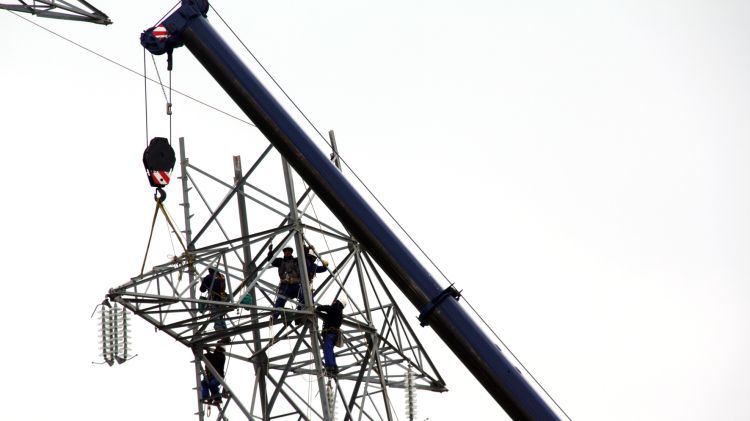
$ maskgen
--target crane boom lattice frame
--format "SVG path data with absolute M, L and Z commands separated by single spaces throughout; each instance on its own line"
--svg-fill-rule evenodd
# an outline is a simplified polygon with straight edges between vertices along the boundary
M 85 0 L 79 0 L 75 2 L 60 0 L 34 0 L 30 2 L 22 0 L 18 0 L 17 4 L 0 3 L 0 9 L 32 14 L 40 17 L 64 20 L 80 21 L 104 25 L 110 25 L 112 22 L 108 16 Z

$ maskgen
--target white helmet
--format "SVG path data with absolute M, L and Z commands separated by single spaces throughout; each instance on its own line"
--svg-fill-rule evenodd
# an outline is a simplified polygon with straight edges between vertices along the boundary
M 340 295 L 337 299 L 342 305 L 345 309 L 347 307 L 348 301 L 345 295 Z

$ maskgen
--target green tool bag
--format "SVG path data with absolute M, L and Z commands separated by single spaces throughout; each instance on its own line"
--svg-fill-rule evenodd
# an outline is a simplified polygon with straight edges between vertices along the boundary
M 253 298 L 250 293 L 246 293 L 243 297 L 240 303 L 244 305 L 252 305 L 253 303 Z

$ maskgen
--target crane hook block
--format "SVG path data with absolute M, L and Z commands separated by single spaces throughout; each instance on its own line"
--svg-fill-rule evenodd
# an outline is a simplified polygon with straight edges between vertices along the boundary
M 171 172 L 176 162 L 175 153 L 169 142 L 166 138 L 158 137 L 154 137 L 150 142 L 143 155 L 143 163 L 146 170 L 150 185 L 157 188 L 165 187 L 169 183 Z

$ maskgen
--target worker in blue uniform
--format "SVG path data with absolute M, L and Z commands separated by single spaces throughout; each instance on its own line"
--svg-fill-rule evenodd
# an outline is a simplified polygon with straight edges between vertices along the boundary
M 215 352 L 206 351 L 205 356 L 207 361 L 205 369 L 205 375 L 201 383 L 201 397 L 204 403 L 215 405 L 220 405 L 222 402 L 222 396 L 220 392 L 220 382 L 213 374 L 208 367 L 209 363 L 223 380 L 225 376 L 225 364 L 226 360 L 224 344 L 229 341 L 223 339 L 216 347 Z
M 271 261 L 271 266 L 278 268 L 278 272 L 280 280 L 277 298 L 274 304 L 274 308 L 283 308 L 289 298 L 296 298 L 298 301 L 297 310 L 301 309 L 305 303 L 305 298 L 300 284 L 301 278 L 299 271 L 299 264 L 298 259 L 293 256 L 293 248 L 287 247 L 282 250 L 283 254 L 282 258 L 276 258 Z M 328 261 L 322 260 L 323 265 L 316 264 L 317 257 L 313 254 L 314 250 L 313 246 L 304 246 L 306 268 L 311 287 L 316 273 L 321 273 L 327 271 Z M 272 319 L 275 320 L 279 317 L 280 313 L 276 310 L 273 314 Z M 298 319 L 296 324 L 301 324 L 302 320 Z M 273 257 L 269 253 L 269 260 Z
M 333 301 L 331 305 L 317 305 L 315 313 L 323 319 L 323 326 L 321 330 L 321 336 L 325 371 L 327 376 L 334 377 L 338 374 L 338 368 L 335 356 L 334 347 L 338 342 L 342 333 L 340 328 L 343 320 L 343 310 L 347 304 L 346 298 L 343 295 Z
M 283 308 L 289 298 L 299 298 L 300 284 L 300 273 L 298 260 L 292 254 L 294 250 L 290 247 L 283 248 L 283 257 L 272 259 L 271 266 L 278 268 L 278 273 L 280 280 L 277 292 L 277 298 L 274 304 L 273 308 Z M 280 312 L 274 310 L 272 320 L 278 319 Z M 269 260 L 272 258 L 269 249 Z
M 314 254 L 315 250 L 314 246 L 310 245 L 304 247 L 305 257 L 308 276 L 310 283 L 312 289 L 312 283 L 314 278 L 317 273 L 321 273 L 326 271 L 328 266 L 328 261 L 324 260 L 321 260 L 322 265 L 316 264 L 318 257 Z
M 216 267 L 212 266 L 208 268 L 208 275 L 202 278 L 201 284 L 199 288 L 200 292 L 207 294 L 207 299 L 210 301 L 227 301 L 228 297 L 226 290 L 226 281 L 224 276 Z M 215 305 L 209 305 L 207 309 L 211 312 L 211 318 L 214 322 L 214 330 L 222 330 L 226 329 L 226 323 L 222 315 L 218 310 L 220 309 Z

